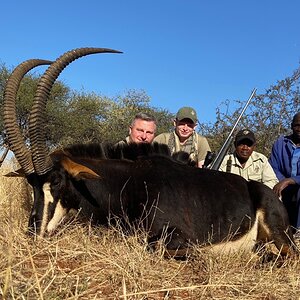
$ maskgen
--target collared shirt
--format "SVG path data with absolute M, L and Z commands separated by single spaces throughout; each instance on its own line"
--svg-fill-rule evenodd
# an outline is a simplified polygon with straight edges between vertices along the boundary
M 291 161 L 292 166 L 292 170 L 291 174 L 292 176 L 296 176 L 298 173 L 298 167 L 297 167 L 300 156 L 300 147 L 296 147 L 294 150 L 292 157 L 292 163 Z
M 128 135 L 125 139 L 120 141 L 115 144 L 116 145 L 125 145 L 130 143 L 130 138 Z
M 292 141 L 290 136 L 282 136 L 277 139 L 273 145 L 271 155 L 269 161 L 275 172 L 278 179 L 282 180 L 286 178 L 292 178 L 300 186 L 300 160 L 294 162 L 293 167 L 294 171 L 292 173 L 292 159 L 296 145 Z
M 251 155 L 248 159 L 244 167 L 243 168 L 241 164 L 238 160 L 236 153 L 230 154 L 231 155 L 226 155 L 219 169 L 219 170 L 224 172 L 228 171 L 231 173 L 239 175 L 246 179 L 248 181 L 252 180 L 261 182 L 263 183 L 272 189 L 274 185 L 278 183 L 278 180 L 274 171 L 268 161 L 267 157 L 260 153 L 253 151 Z M 227 163 L 230 158 L 231 160 L 231 171 L 227 170 Z
M 210 151 L 210 147 L 206 138 L 196 133 L 195 134 L 195 143 L 194 148 L 196 153 L 188 153 L 191 155 L 191 159 L 199 162 L 204 160 L 208 151 Z M 160 134 L 154 138 L 154 142 L 156 142 L 169 145 L 169 141 L 172 133 L 162 133 Z M 179 151 L 183 151 L 185 150 L 184 145 L 180 145 L 179 139 L 177 135 L 175 133 L 175 143 L 174 147 L 170 150 L 172 154 Z

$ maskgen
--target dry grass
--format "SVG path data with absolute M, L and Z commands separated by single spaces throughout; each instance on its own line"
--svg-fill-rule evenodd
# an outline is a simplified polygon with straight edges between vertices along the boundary
M 299 299 L 300 293 L 299 258 L 288 258 L 280 267 L 277 262 L 261 263 L 256 255 L 239 253 L 231 256 L 214 256 L 198 247 L 192 256 L 183 261 L 163 258 L 163 248 L 151 254 L 147 249 L 143 233 L 137 233 L 131 236 L 124 236 L 119 228 L 95 228 L 72 219 L 52 237 L 35 239 L 26 235 L 26 231 L 30 206 L 25 200 L 28 192 L 24 181 L 16 178 L 6 178 L 1 175 L 0 182 L 1 207 L 0 212 L 0 291 L 1 299 L 186 299 Z M 6 171 L 2 169 L 2 175 Z

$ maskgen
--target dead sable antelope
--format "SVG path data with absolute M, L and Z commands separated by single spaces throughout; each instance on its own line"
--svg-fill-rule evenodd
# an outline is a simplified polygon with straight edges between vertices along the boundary
M 11 148 L 20 164 L 25 175 L 34 192 L 34 202 L 29 221 L 29 231 L 42 236 L 55 230 L 59 223 L 70 209 L 81 209 L 91 214 L 96 221 L 106 225 L 110 216 L 115 216 L 134 226 L 142 226 L 147 231 L 150 245 L 156 242 L 167 233 L 166 248 L 170 253 L 184 253 L 192 242 L 218 249 L 239 249 L 252 250 L 256 243 L 273 241 L 282 256 L 294 251 L 294 243 L 285 208 L 270 188 L 258 182 L 248 182 L 239 176 L 212 170 L 195 168 L 176 161 L 168 155 L 155 154 L 158 145 L 128 145 L 119 151 L 114 148 L 106 148 L 101 145 L 74 145 L 50 154 L 46 144 L 44 129 L 44 114 L 47 100 L 52 86 L 63 69 L 71 62 L 80 57 L 88 54 L 105 52 L 118 53 L 114 50 L 98 48 L 81 48 L 67 52 L 53 62 L 34 60 L 26 61 L 15 69 L 8 81 L 5 91 L 4 116 L 5 126 Z M 26 146 L 19 131 L 16 120 L 15 104 L 17 91 L 21 80 L 28 70 L 42 63 L 50 64 L 38 84 L 29 121 L 30 146 Z M 147 152 L 141 152 L 140 147 L 147 147 Z M 90 147 L 100 147 L 95 152 Z M 145 155 L 136 155 L 136 153 L 145 153 Z

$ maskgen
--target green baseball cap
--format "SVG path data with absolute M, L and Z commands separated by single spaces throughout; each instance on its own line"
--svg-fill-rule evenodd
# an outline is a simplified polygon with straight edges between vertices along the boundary
M 176 119 L 179 121 L 183 120 L 184 119 L 189 119 L 193 121 L 193 123 L 197 123 L 197 116 L 196 112 L 193 108 L 189 107 L 183 107 L 179 109 L 176 115 Z

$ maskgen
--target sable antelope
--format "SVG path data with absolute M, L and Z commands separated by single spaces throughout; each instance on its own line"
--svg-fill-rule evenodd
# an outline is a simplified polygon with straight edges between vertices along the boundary
M 294 243 L 285 208 L 270 188 L 258 182 L 248 182 L 239 176 L 212 170 L 195 168 L 176 161 L 167 155 L 155 154 L 158 145 L 126 145 L 121 149 L 101 147 L 96 151 L 90 151 L 95 146 L 78 145 L 49 153 L 46 145 L 43 122 L 46 103 L 52 86 L 64 67 L 77 58 L 91 53 L 106 52 L 119 53 L 115 50 L 92 48 L 74 49 L 64 54 L 51 64 L 39 81 L 29 121 L 30 148 L 26 147 L 16 126 L 16 121 L 12 119 L 15 114 L 15 99 L 20 80 L 29 69 L 29 63 L 25 63 L 15 70 L 7 82 L 4 107 L 5 125 L 11 147 L 34 191 L 34 202 L 29 222 L 30 230 L 40 235 L 53 232 L 61 220 L 69 210 L 82 208 L 86 213 L 92 214 L 94 219 L 100 223 L 107 224 L 109 216 L 117 216 L 127 224 L 144 227 L 149 235 L 149 243 L 155 242 L 167 233 L 166 248 L 170 251 L 184 251 L 190 243 L 212 244 L 214 248 L 241 248 L 252 249 L 257 241 L 273 241 L 283 256 L 293 249 Z M 39 65 L 35 60 L 33 66 Z

